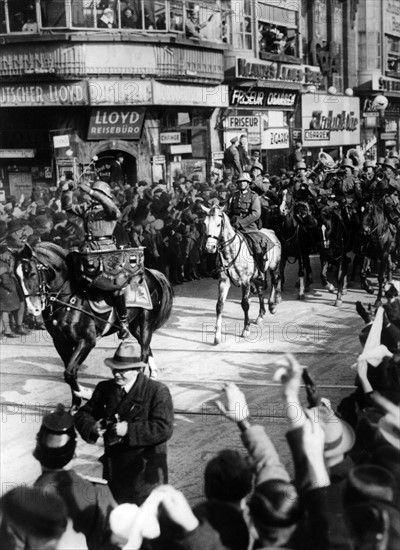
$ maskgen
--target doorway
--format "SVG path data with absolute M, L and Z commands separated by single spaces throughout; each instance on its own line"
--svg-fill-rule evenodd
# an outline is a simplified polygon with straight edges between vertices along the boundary
M 131 186 L 137 185 L 137 165 L 135 156 L 124 151 L 116 149 L 112 150 L 108 150 L 98 153 L 98 159 L 96 162 L 96 170 L 98 178 L 103 181 L 110 183 L 110 172 L 112 163 L 113 163 L 118 155 L 122 155 L 124 159 L 122 167 L 125 177 L 125 183 Z

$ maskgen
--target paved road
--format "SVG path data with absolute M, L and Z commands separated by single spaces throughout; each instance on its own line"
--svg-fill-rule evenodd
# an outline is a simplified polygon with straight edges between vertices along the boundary
M 353 389 L 354 372 L 349 369 L 360 351 L 357 335 L 364 323 L 355 313 L 354 301 L 372 302 L 373 298 L 358 290 L 349 290 L 340 309 L 333 306 L 335 296 L 316 288 L 309 293 L 306 302 L 297 302 L 294 289 L 287 291 L 275 317 L 268 314 L 262 327 L 252 325 L 250 338 L 241 340 L 242 318 L 239 289 L 231 289 L 224 316 L 224 340 L 217 348 L 213 344 L 213 326 L 218 282 L 209 278 L 175 287 L 175 302 L 171 319 L 153 338 L 153 352 L 160 369 L 160 379 L 168 385 L 173 395 L 176 421 L 174 434 L 169 446 L 170 481 L 185 493 L 193 504 L 202 498 L 202 473 L 206 462 L 217 450 L 228 447 L 241 448 L 237 427 L 221 417 L 212 402 L 219 394 L 224 381 L 235 381 L 245 391 L 253 418 L 265 425 L 287 464 L 291 468 L 290 456 L 285 441 L 284 413 L 278 386 L 273 382 L 274 364 L 284 352 L 291 351 L 307 366 L 321 389 L 321 394 L 329 398 L 336 404 Z M 36 332 L 19 340 L 3 340 L 1 350 L 1 400 L 2 404 L 1 439 L 1 469 L 2 493 L 16 483 L 31 483 L 39 474 L 38 464 L 31 455 L 43 412 L 58 402 L 70 403 L 69 389 L 63 381 L 61 362 L 46 332 Z M 81 372 L 80 382 L 92 389 L 99 380 L 109 376 L 109 369 L 103 365 L 104 358 L 112 356 L 118 341 L 114 337 L 101 340 L 86 362 L 87 368 Z M 102 447 L 79 442 L 75 468 L 82 473 L 101 476 L 101 468 L 96 459 L 102 454 Z M 257 303 L 254 298 L 250 309 L 253 320 L 257 315 Z

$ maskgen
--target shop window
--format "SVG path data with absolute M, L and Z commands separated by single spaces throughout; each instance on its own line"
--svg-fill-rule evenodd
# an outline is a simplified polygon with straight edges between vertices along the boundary
M 41 0 L 41 6 L 42 26 L 45 27 L 54 28 L 61 27 L 65 28 L 67 24 L 66 15 L 66 9 L 65 0 Z

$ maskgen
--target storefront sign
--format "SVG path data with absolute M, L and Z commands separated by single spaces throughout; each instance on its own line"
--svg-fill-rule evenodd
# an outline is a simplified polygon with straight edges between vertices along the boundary
M 34 158 L 36 153 L 36 149 L 0 149 L 0 158 Z
M 380 138 L 383 140 L 395 140 L 396 138 L 396 133 L 394 132 L 385 132 L 380 134 Z
M 90 104 L 95 106 L 108 105 L 134 105 L 151 104 L 152 100 L 152 95 L 151 82 L 147 80 L 92 80 L 89 83 L 89 90 Z
M 155 155 L 157 156 L 153 156 L 152 159 L 154 164 L 165 164 L 166 160 L 166 159 L 165 155 Z
M 393 36 L 400 37 L 400 0 L 384 0 L 382 14 L 386 14 L 383 19 L 384 23 L 384 32 Z
M 228 86 L 222 85 L 215 86 L 197 85 L 192 85 L 172 84 L 153 81 L 153 101 L 155 105 L 181 105 L 190 106 L 213 107 L 229 107 L 228 94 Z
M 326 101 L 331 97 L 321 94 L 310 96 L 306 95 L 302 97 L 302 113 L 303 139 L 306 145 L 308 141 L 311 146 L 337 146 L 355 144 L 360 144 L 360 116 L 359 99 L 343 96 L 339 97 L 333 96 L 330 101 Z
M 170 148 L 170 153 L 174 155 L 189 154 L 193 153 L 192 152 L 192 145 L 190 144 L 187 144 L 183 145 L 171 145 Z
M 251 87 L 247 88 L 230 88 L 230 106 L 247 107 L 262 107 L 270 109 L 290 110 L 294 110 L 295 104 L 298 97 L 298 92 L 295 90 L 279 90 L 264 88 Z
M 43 74 L 50 75 L 55 74 L 58 76 L 68 75 L 69 76 L 74 75 L 85 76 L 85 55 L 84 50 L 87 44 L 79 44 L 63 46 L 59 43 L 45 44 L 41 43 L 37 45 L 31 42 L 23 44 L 2 45 L 0 52 L 0 76 L 14 76 L 39 75 Z
M 284 149 L 289 147 L 289 130 L 285 128 L 271 128 L 266 130 L 262 134 L 262 148 L 267 150 L 272 149 Z
M 98 109 L 93 109 L 91 115 L 89 124 L 88 135 L 88 140 L 99 140 L 107 138 L 114 137 L 132 140 L 136 140 L 140 139 L 144 120 L 145 110 L 141 108 L 134 109 L 128 108 L 100 108 Z
M 53 136 L 53 140 L 54 148 L 62 148 L 69 147 L 70 144 L 69 135 L 60 135 L 56 136 Z
M 260 116 L 229 116 L 226 120 L 226 128 L 233 129 L 237 129 L 238 131 L 246 129 L 247 130 L 251 129 L 255 129 L 255 131 L 260 131 Z
M 322 76 L 319 68 L 303 65 L 289 65 L 276 62 L 268 61 L 261 62 L 257 60 L 252 61 L 247 59 L 237 58 L 237 67 L 236 78 L 255 79 L 290 82 L 300 84 L 310 84 L 319 85 L 322 81 Z
M 57 83 L 52 84 L 44 83 L 42 84 L 36 83 L 20 85 L 13 84 L 0 86 L 0 107 L 18 107 L 41 106 L 74 105 L 89 105 L 86 81 L 77 83 L 65 83 L 61 84 Z
M 181 133 L 179 132 L 163 132 L 165 133 L 160 133 L 160 143 L 163 144 L 177 144 L 181 143 Z
M 400 96 L 400 80 L 381 76 L 373 75 L 372 82 L 372 89 L 376 91 L 382 92 L 386 92 L 390 93 L 394 95 Z

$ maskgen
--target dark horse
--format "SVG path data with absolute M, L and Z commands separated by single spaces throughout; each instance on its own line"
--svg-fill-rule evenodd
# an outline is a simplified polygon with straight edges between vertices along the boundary
M 346 293 L 347 276 L 350 259 L 347 254 L 352 251 L 354 240 L 354 235 L 351 215 L 346 205 L 340 212 L 337 208 L 324 207 L 320 213 L 320 225 L 321 241 L 318 247 L 320 255 L 321 267 L 321 280 L 323 287 L 332 292 L 333 285 L 328 280 L 327 273 L 329 264 L 336 265 L 338 269 L 337 276 L 338 288 L 337 286 L 335 306 L 342 306 L 342 295 Z
M 377 298 L 374 305 L 376 307 L 381 306 L 384 286 L 386 281 L 390 282 L 392 277 L 392 266 L 391 253 L 395 247 L 396 230 L 388 221 L 385 214 L 383 200 L 376 201 L 372 201 L 365 205 L 362 218 L 361 227 L 361 233 L 363 240 L 362 251 L 367 258 L 379 260 L 380 264 L 378 277 L 379 287 Z M 369 287 L 366 275 L 366 267 L 363 267 L 361 274 L 361 282 L 364 288 Z
M 78 383 L 77 378 L 79 368 L 92 349 L 96 346 L 96 338 L 116 333 L 119 328 L 110 317 L 110 308 L 105 307 L 103 312 L 94 309 L 72 274 L 73 270 L 69 268 L 69 252 L 52 243 L 45 242 L 38 244 L 34 251 L 28 246 L 15 255 L 15 272 L 23 290 L 28 311 L 37 317 L 43 310 L 44 323 L 65 366 L 65 381 L 69 384 L 72 394 L 72 406 L 74 410 L 80 405 L 85 389 Z M 173 301 L 173 293 L 168 281 L 161 272 L 145 269 L 145 278 L 151 297 L 153 309 L 145 309 L 138 307 L 128 308 L 128 320 L 131 333 L 141 344 L 142 360 L 149 364 L 150 374 L 155 368 L 155 362 L 152 356 L 150 345 L 153 332 L 165 324 L 170 315 Z
M 284 271 L 286 263 L 290 257 L 298 261 L 298 269 L 299 285 L 298 300 L 305 300 L 305 292 L 308 292 L 312 279 L 312 271 L 309 257 L 311 252 L 312 242 L 311 234 L 314 230 L 309 223 L 312 218 L 310 207 L 305 201 L 295 201 L 293 195 L 286 190 L 283 193 L 283 199 L 279 208 L 281 216 L 280 221 L 275 227 L 277 235 L 282 245 L 282 254 L 280 270 L 282 289 L 285 281 L 284 275 Z

